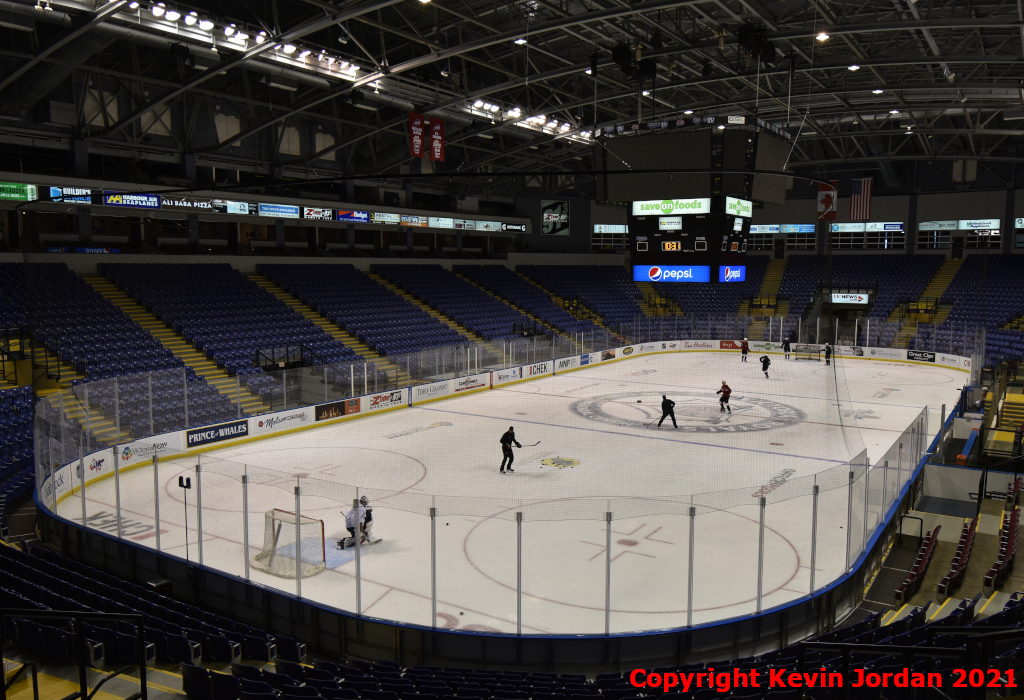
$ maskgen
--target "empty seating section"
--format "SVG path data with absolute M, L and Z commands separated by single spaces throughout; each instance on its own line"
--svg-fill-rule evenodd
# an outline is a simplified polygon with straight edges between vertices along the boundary
M 701 284 L 659 282 L 653 284 L 658 293 L 675 301 L 687 315 L 729 315 L 734 316 L 738 313 L 742 299 L 756 296 L 761 286 L 769 260 L 768 256 L 747 256 L 745 281 L 741 282 Z M 713 277 L 718 273 L 713 272 Z
M 428 313 L 350 265 L 295 265 L 276 264 L 258 266 L 259 271 L 269 279 L 381 355 L 391 355 L 414 352 L 428 348 L 469 343 L 468 338 Z
M 614 326 L 633 323 L 636 319 L 644 315 L 638 301 L 640 293 L 635 283 L 628 277 L 625 268 L 614 266 L 522 265 L 517 267 L 517 271 L 559 297 L 569 300 L 577 300 L 597 314 L 605 325 Z
M 598 673 L 592 680 L 581 674 L 559 674 L 539 672 L 419 666 L 402 667 L 393 662 L 350 659 L 345 663 L 314 659 L 311 666 L 278 659 L 271 670 L 232 662 L 229 674 L 182 664 L 183 686 L 190 700 L 278 699 L 371 700 L 617 700 L 664 695 L 672 700 L 709 700 L 728 697 L 738 700 L 840 700 L 848 688 L 807 689 L 782 689 L 765 687 L 771 670 L 796 671 L 801 651 L 794 645 L 751 657 L 648 669 L 652 673 L 691 673 L 699 675 L 712 669 L 733 678 L 756 671 L 759 687 L 736 687 L 731 693 L 708 687 L 666 694 L 662 687 L 635 687 L 630 681 L 630 671 Z M 985 620 L 975 618 L 978 599 L 961 601 L 947 618 L 928 623 L 925 608 L 917 608 L 887 625 L 880 624 L 884 616 L 878 612 L 853 624 L 810 639 L 819 642 L 888 645 L 895 647 L 928 645 L 930 632 L 938 631 L 934 645 L 963 648 L 966 635 L 940 634 L 944 627 L 1018 626 L 1024 607 L 1016 595 L 1001 610 Z M 836 672 L 843 670 L 843 652 L 830 650 L 808 650 L 804 659 L 806 668 Z M 857 667 L 880 673 L 903 668 L 903 656 L 854 655 L 848 660 Z M 913 662 L 913 671 L 942 673 L 952 681 L 951 670 L 963 662 L 918 655 Z M 992 652 L 999 655 L 993 665 L 1002 668 L 1019 663 L 1024 650 L 1009 641 Z M 851 698 L 881 698 L 874 688 L 869 693 L 853 692 Z M 971 689 L 960 695 L 950 688 L 947 698 L 967 698 Z
M 205 660 L 231 664 L 242 658 L 265 662 L 278 658 L 298 663 L 305 659 L 305 646 L 286 637 L 274 637 L 263 631 L 178 601 L 52 553 L 41 547 L 33 547 L 30 554 L 0 544 L 0 587 L 9 607 L 28 609 L 53 609 L 71 612 L 93 612 L 143 615 L 144 637 L 158 661 L 193 664 Z M 85 634 L 97 652 L 121 663 L 136 663 L 134 626 L 125 622 L 91 623 Z M 15 618 L 12 638 L 29 647 L 39 630 L 49 626 L 56 630 L 56 639 L 68 639 L 70 629 L 49 620 L 44 624 L 36 620 Z M 71 660 L 64 657 L 71 644 L 61 644 L 36 650 L 56 660 Z
M 312 351 L 314 364 L 350 361 L 357 357 L 356 353 L 226 263 L 222 264 L 120 264 L 100 265 L 101 270 L 113 282 L 173 329 L 230 375 L 256 373 L 255 359 L 257 351 L 288 346 L 301 346 Z
M 873 293 L 871 309 L 867 316 L 871 321 L 871 344 L 887 346 L 895 339 L 897 328 L 892 324 L 882 325 L 899 303 L 906 301 L 916 301 L 941 265 L 944 258 L 940 255 L 885 255 L 854 254 L 832 256 L 832 283 L 834 287 L 870 285 L 877 290 Z M 780 298 L 790 298 L 789 317 L 783 327 L 783 332 L 787 334 L 796 329 L 796 319 L 804 314 L 813 301 L 815 291 L 828 283 L 828 264 L 825 256 L 795 255 L 788 258 L 779 293 Z M 861 323 L 858 343 L 867 343 L 867 323 Z
M 21 263 L 0 263 L 0 328 L 9 331 L 28 330 L 28 319 L 26 299 L 25 266 Z
M 897 607 L 902 605 L 911 599 L 915 593 L 919 590 L 937 542 L 937 536 L 942 527 L 938 524 L 933 530 L 928 532 L 924 537 L 914 564 L 904 581 L 895 590 L 895 603 Z
M 429 306 L 450 318 L 486 340 L 504 340 L 519 337 L 516 327 L 532 327 L 534 323 L 528 316 L 438 265 L 377 265 L 372 266 L 373 271 Z
M 548 294 L 516 273 L 502 265 L 455 265 L 453 271 L 466 277 L 501 298 L 531 314 L 550 326 L 566 334 L 583 333 L 592 332 L 595 326 L 592 321 L 579 319 L 556 305 Z
M 118 380 L 116 390 L 113 381 L 88 383 L 88 394 L 83 385 L 72 386 L 76 397 L 84 403 L 87 399 L 90 408 L 100 411 L 107 418 L 115 418 L 115 397 L 120 409 L 119 423 L 122 428 L 129 428 L 134 438 L 220 422 L 246 415 L 229 397 L 220 394 L 214 386 L 207 384 L 204 377 L 195 375 L 190 367 L 184 372 L 158 372 Z
M 25 276 L 29 298 L 29 314 L 33 324 L 33 336 L 63 361 L 73 365 L 76 371 L 84 373 L 90 380 L 184 366 L 183 362 L 177 358 L 156 339 L 109 302 L 65 265 L 48 263 L 28 265 Z
M 996 560 L 984 578 L 984 590 L 991 592 L 999 588 L 1013 570 L 1018 532 L 1020 509 L 1015 508 L 1004 512 L 999 533 L 999 551 Z
M 33 417 L 34 393 L 31 387 L 26 386 L 4 390 L 0 390 L 0 534 L 4 531 L 6 517 L 14 506 L 25 497 L 31 494 L 34 486 L 33 457 Z
M 1024 332 L 998 328 L 1024 314 L 1024 277 L 1021 273 L 1021 261 L 1014 255 L 967 255 L 941 298 L 941 302 L 952 305 L 948 315 L 937 327 L 921 326 L 918 332 L 917 347 L 955 353 L 963 352 L 964 344 L 968 353 L 972 347 L 972 338 L 968 332 L 965 343 L 965 330 L 984 325 L 986 329 L 986 354 L 989 360 L 1024 357 Z
M 951 562 L 949 571 L 938 584 L 937 589 L 940 600 L 944 600 L 954 594 L 958 589 L 961 583 L 969 561 L 978 525 L 978 517 L 964 524 L 956 550 Z

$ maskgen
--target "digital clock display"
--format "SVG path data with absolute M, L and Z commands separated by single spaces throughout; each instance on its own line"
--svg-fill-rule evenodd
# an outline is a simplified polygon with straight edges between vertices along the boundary
M 682 245 L 681 241 L 662 241 L 662 252 L 678 252 L 682 250 Z

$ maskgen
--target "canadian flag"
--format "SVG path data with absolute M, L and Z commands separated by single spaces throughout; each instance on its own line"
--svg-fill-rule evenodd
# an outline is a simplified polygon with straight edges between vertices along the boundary
M 817 206 L 817 219 L 820 221 L 836 220 L 838 189 L 838 181 L 831 180 L 831 186 L 823 183 L 818 183 Z

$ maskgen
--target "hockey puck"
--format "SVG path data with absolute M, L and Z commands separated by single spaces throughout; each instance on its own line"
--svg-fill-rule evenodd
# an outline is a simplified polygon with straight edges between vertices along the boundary
M 642 403 L 642 401 L 640 400 L 635 401 L 638 403 Z

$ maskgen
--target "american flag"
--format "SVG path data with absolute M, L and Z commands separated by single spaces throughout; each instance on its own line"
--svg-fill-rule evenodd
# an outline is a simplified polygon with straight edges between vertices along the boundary
M 854 179 L 851 182 L 850 213 L 849 216 L 850 220 L 865 220 L 870 218 L 871 214 L 871 204 L 872 182 L 873 178 Z

